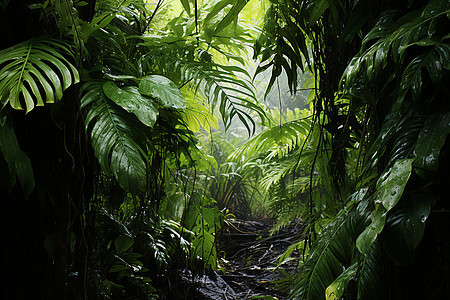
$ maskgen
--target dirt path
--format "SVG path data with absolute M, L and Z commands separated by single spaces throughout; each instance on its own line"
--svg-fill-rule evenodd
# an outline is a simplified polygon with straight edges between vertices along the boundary
M 299 241 L 303 226 L 298 221 L 272 235 L 269 234 L 273 224 L 269 219 L 262 221 L 235 221 L 226 223 L 222 232 L 219 237 L 218 251 L 223 258 L 222 263 L 225 272 L 212 272 L 202 275 L 194 275 L 188 271 L 181 272 L 178 282 L 172 282 L 168 291 L 160 295 L 161 300 L 187 299 L 204 300 L 222 300 L 273 299 L 284 300 L 288 299 L 286 293 L 277 289 L 274 281 L 284 278 L 283 274 L 277 266 L 280 257 L 290 245 Z M 297 265 L 294 258 L 291 262 L 283 265 L 283 270 L 292 273 Z M 284 281 L 285 292 L 289 290 L 290 282 Z
M 279 258 L 288 247 L 299 240 L 302 228 L 299 223 L 294 223 L 290 226 L 283 229 L 274 235 L 270 235 L 269 231 L 273 225 L 271 221 L 237 221 L 227 224 L 226 228 L 219 238 L 219 251 L 224 251 L 225 258 L 228 262 L 225 266 L 226 273 L 220 277 L 234 290 L 234 299 L 249 299 L 256 296 L 271 296 L 280 299 L 287 299 L 285 294 L 281 291 L 276 290 L 273 281 L 284 277 L 280 269 L 276 268 Z M 283 266 L 285 270 L 292 271 L 295 267 L 295 260 L 288 264 Z

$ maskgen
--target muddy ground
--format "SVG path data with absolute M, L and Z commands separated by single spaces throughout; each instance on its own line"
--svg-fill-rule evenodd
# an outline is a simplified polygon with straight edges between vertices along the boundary
M 275 299 L 283 300 L 288 299 L 287 292 L 291 283 L 285 279 L 283 272 L 292 273 L 296 266 L 296 259 L 277 267 L 280 257 L 289 246 L 300 240 L 303 227 L 300 221 L 295 222 L 274 234 L 269 234 L 273 224 L 272 220 L 242 221 L 235 220 L 226 223 L 219 237 L 218 250 L 220 254 L 223 271 L 220 271 L 202 275 L 193 275 L 187 272 L 180 275 L 184 283 L 173 289 L 171 293 L 165 295 L 159 299 L 173 299 L 220 300 Z M 294 258 L 299 254 L 293 253 Z

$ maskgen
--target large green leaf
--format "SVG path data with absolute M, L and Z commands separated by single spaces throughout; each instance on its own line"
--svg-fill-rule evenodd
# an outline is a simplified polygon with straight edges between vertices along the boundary
M 39 40 L 30 40 L 6 49 L 0 50 L 0 101 L 4 106 L 8 103 L 15 109 L 26 109 L 27 112 L 31 111 L 35 105 L 42 106 L 46 103 L 52 103 L 61 99 L 63 95 L 63 91 L 73 84 L 79 82 L 79 75 L 77 70 L 63 55 L 71 55 L 71 51 L 64 42 L 51 39 L 41 39 Z
M 395 162 L 394 166 L 382 174 L 378 181 L 376 186 L 377 190 L 376 203 L 382 203 L 386 210 L 387 211 L 391 210 L 397 203 L 400 199 L 402 195 L 404 189 L 409 178 L 412 170 L 412 163 L 415 159 L 411 158 L 409 159 L 401 159 Z
M 326 288 L 335 281 L 342 272 L 343 267 L 349 267 L 352 263 L 354 259 L 355 249 L 355 240 L 360 233 L 364 230 L 370 221 L 366 212 L 367 200 L 363 200 L 358 206 L 348 213 L 342 210 L 339 215 L 326 229 L 323 234 L 319 237 L 301 271 L 300 278 L 294 286 L 291 295 L 292 299 L 324 299 Z M 358 197 L 364 195 L 355 195 Z
M 367 254 L 369 250 L 379 234 L 380 234 L 384 227 L 386 219 L 386 210 L 382 207 L 378 206 L 377 210 L 374 211 L 371 216 L 372 221 L 370 225 L 360 234 L 356 241 L 356 245 L 359 251 L 363 254 Z
M 327 287 L 325 297 L 326 295 L 326 300 L 335 300 L 340 299 L 343 295 L 347 285 L 352 276 L 354 276 L 358 268 L 358 262 L 355 262 L 349 267 L 344 270 L 341 275 Z
M 86 120 L 86 127 L 90 134 L 94 152 L 103 171 L 107 174 L 112 173 L 122 188 L 127 191 L 134 193 L 140 193 L 144 192 L 146 185 L 146 165 L 147 157 L 142 147 L 146 140 L 145 131 L 146 127 L 142 125 L 134 115 L 127 112 L 106 97 L 102 88 L 102 84 L 94 83 L 87 83 L 81 91 L 85 93 L 81 100 L 82 107 L 87 111 Z
M 164 76 L 158 75 L 149 75 L 141 78 L 139 85 L 139 92 L 144 95 L 150 96 L 156 99 L 161 106 L 167 108 L 184 110 L 186 107 L 186 101 L 182 95 L 179 89 L 175 84 L 175 83 L 168 78 Z
M 375 197 L 375 206 L 376 208 L 371 217 L 373 222 L 361 233 L 356 242 L 356 245 L 359 251 L 363 254 L 367 254 L 371 246 L 383 229 L 385 225 L 387 213 L 396 205 L 402 196 L 403 192 L 412 170 L 412 163 L 415 159 L 400 159 L 402 160 L 397 160 L 393 166 L 385 172 L 382 175 L 377 182 L 377 191 Z
M 108 81 L 103 84 L 103 91 L 108 98 L 112 100 L 117 104 L 129 112 L 134 114 L 141 122 L 147 126 L 152 127 L 155 123 L 158 117 L 158 110 L 152 99 L 144 96 L 140 94 L 137 88 L 132 86 L 128 86 L 123 89 L 119 88 L 114 82 Z
M 429 118 L 425 123 L 423 128 L 419 135 L 417 142 L 414 148 L 414 153 L 416 157 L 413 165 L 418 168 L 417 173 L 426 179 L 430 179 L 429 172 L 423 174 L 423 170 L 430 171 L 432 174 L 438 172 L 438 161 L 441 149 L 450 131 L 450 115 L 449 111 L 444 113 L 436 114 L 429 117 Z
M 179 58 L 171 58 L 166 55 L 152 53 L 152 55 L 144 56 L 141 59 L 142 65 L 153 65 L 157 64 L 160 69 L 168 69 L 172 71 L 170 74 L 180 74 L 173 80 L 189 83 L 185 85 L 195 92 L 195 97 L 204 96 L 210 103 L 213 111 L 217 106 L 227 129 L 231 124 L 231 120 L 236 117 L 240 120 L 247 129 L 249 133 L 254 132 L 256 123 L 250 113 L 255 112 L 258 114 L 261 120 L 265 120 L 265 113 L 261 106 L 256 101 L 256 95 L 252 84 L 249 80 L 250 76 L 246 70 L 240 67 L 231 65 L 223 65 L 210 62 L 199 62 L 187 59 Z M 141 80 L 142 88 L 146 88 L 147 83 Z M 140 93 L 147 95 L 146 91 L 142 90 L 140 84 Z M 153 88 L 151 82 L 148 88 Z M 140 38 L 146 40 L 145 36 Z M 159 92 L 155 92 L 156 96 Z
M 14 131 L 6 124 L 0 125 L 0 155 L 1 153 L 8 166 L 7 168 L 9 171 L 9 181 L 3 186 L 12 188 L 16 181 L 16 175 L 18 179 L 25 195 L 29 195 L 33 191 L 35 183 L 31 162 L 28 156 L 21 150 Z
M 434 200 L 432 195 L 423 193 L 409 195 L 409 196 L 401 205 L 397 206 L 386 222 L 385 229 L 382 235 L 383 243 L 385 249 L 393 261 L 400 265 L 408 265 L 414 258 L 414 251 L 421 241 L 425 228 L 425 223 L 430 213 L 433 200 Z

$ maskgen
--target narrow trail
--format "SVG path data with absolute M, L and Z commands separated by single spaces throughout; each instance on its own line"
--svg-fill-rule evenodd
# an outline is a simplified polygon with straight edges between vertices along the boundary
M 281 291 L 277 290 L 274 281 L 285 277 L 277 266 L 280 257 L 288 247 L 299 240 L 303 229 L 303 224 L 299 220 L 282 229 L 274 235 L 269 234 L 274 222 L 270 220 L 252 220 L 250 221 L 241 221 L 225 222 L 223 231 L 219 235 L 218 251 L 223 258 L 222 263 L 225 272 L 212 272 L 203 275 L 199 274 L 195 275 L 188 271 L 179 274 L 180 280 L 172 283 L 171 289 L 159 297 L 163 300 L 185 300 L 189 299 L 202 300 L 226 300 L 269 299 L 288 300 L 287 295 Z M 296 266 L 296 258 L 283 265 L 283 270 L 289 273 L 293 272 Z M 299 256 L 293 253 L 294 258 Z M 284 283 L 288 285 L 289 281 Z
M 222 279 L 232 288 L 235 293 L 235 299 L 248 299 L 255 296 L 271 296 L 280 299 L 288 299 L 281 292 L 276 290 L 273 281 L 284 277 L 280 270 L 276 268 L 280 257 L 288 247 L 299 240 L 303 227 L 299 222 L 294 222 L 289 226 L 281 230 L 274 235 L 270 235 L 270 230 L 273 224 L 269 219 L 262 221 L 237 221 L 228 224 L 219 239 L 219 251 L 224 251 L 225 258 L 228 262 L 225 267 L 225 275 L 221 275 Z M 290 263 L 283 265 L 284 270 L 291 271 L 296 268 L 295 260 Z

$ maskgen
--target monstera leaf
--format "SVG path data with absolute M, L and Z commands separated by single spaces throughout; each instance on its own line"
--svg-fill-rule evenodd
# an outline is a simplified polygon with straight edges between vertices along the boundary
M 79 75 L 77 69 L 67 60 L 63 54 L 67 55 L 71 55 L 70 49 L 64 42 L 52 39 L 41 39 L 39 40 L 31 40 L 0 51 L 0 101 L 4 107 L 8 102 L 15 109 L 21 110 L 25 109 L 27 113 L 33 109 L 35 105 L 42 106 L 46 103 L 52 103 L 61 99 L 63 95 L 63 91 L 73 84 L 79 82 Z
M 113 174 L 120 185 L 124 190 L 134 193 L 141 193 L 145 190 L 146 184 L 146 165 L 147 157 L 142 146 L 146 142 L 145 131 L 145 126 L 136 118 L 134 114 L 129 113 L 121 107 L 117 105 L 105 95 L 102 88 L 102 84 L 96 83 L 88 83 L 83 86 L 82 92 L 85 93 L 81 100 L 82 108 L 87 109 L 86 121 L 86 125 L 90 135 L 94 152 L 103 171 L 107 174 Z

